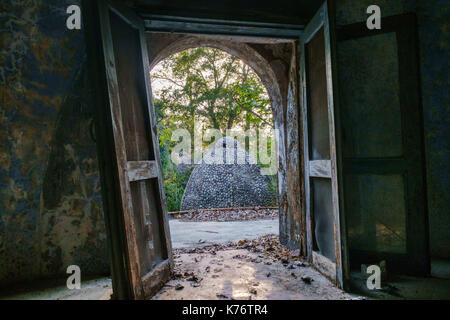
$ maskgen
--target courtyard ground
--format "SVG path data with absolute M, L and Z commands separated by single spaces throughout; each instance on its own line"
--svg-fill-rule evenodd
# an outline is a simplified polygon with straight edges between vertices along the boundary
M 358 296 L 346 293 L 339 289 L 302 259 L 298 255 L 298 250 L 290 251 L 279 244 L 277 235 L 272 234 L 252 240 L 241 240 L 235 243 L 220 244 L 187 249 L 175 249 L 175 269 L 174 276 L 160 291 L 153 299 L 158 300 L 201 300 L 205 299 L 246 300 L 284 299 L 291 300 L 305 300 L 328 299 L 338 300 L 353 299 L 360 299 Z
M 169 221 L 172 243 L 172 248 L 191 248 L 214 244 L 221 244 L 233 241 L 237 241 L 243 239 L 254 239 L 267 234 L 278 234 L 278 219 L 270 220 L 236 221 L 216 222 L 218 221 L 192 222 L 188 222 L 175 219 Z

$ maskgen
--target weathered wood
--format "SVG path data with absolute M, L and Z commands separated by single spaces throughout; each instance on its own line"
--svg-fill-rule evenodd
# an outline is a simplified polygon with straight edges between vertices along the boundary
M 281 25 L 257 23 L 247 23 L 247 25 L 229 23 L 219 23 L 212 21 L 204 20 L 192 21 L 192 19 L 185 20 L 178 17 L 167 17 L 155 15 L 145 15 L 145 25 L 146 31 L 152 31 L 172 33 L 191 34 L 198 34 L 209 35 L 207 34 L 234 36 L 246 37 L 251 36 L 269 39 L 261 42 L 268 41 L 272 43 L 277 42 L 281 42 L 285 39 L 296 39 L 303 29 L 303 25 Z
M 126 255 L 126 236 L 122 220 L 123 213 L 120 193 L 120 180 L 115 151 L 113 125 L 111 115 L 108 82 L 106 76 L 107 64 L 97 62 L 105 60 L 105 48 L 102 38 L 100 13 L 97 3 L 89 0 L 83 0 L 83 15 L 87 40 L 88 68 L 92 85 L 96 93 L 94 96 L 96 100 L 95 116 L 96 134 L 100 173 L 102 188 L 103 207 L 106 227 L 111 268 L 111 273 L 114 299 L 129 299 L 133 297 L 129 272 L 128 259 Z
M 161 289 L 164 284 L 168 281 L 171 275 L 172 268 L 170 260 L 165 260 L 152 269 L 152 271 L 148 273 L 142 278 L 143 286 L 143 290 L 145 293 L 145 298 L 149 299 L 150 298 L 157 293 L 159 289 Z
M 337 78 L 335 74 L 335 60 L 333 57 L 335 54 L 334 42 L 332 42 L 332 38 L 335 34 L 334 26 L 331 22 L 329 8 L 333 6 L 336 1 L 327 0 L 324 5 L 325 10 L 324 15 L 325 53 L 327 85 L 328 113 L 330 140 L 331 179 L 332 187 L 332 200 L 334 223 L 334 236 L 336 272 L 336 282 L 342 289 L 344 286 L 343 280 L 342 259 L 342 252 L 341 231 L 344 236 L 347 232 L 342 229 L 341 222 L 340 193 L 338 177 L 338 163 L 337 165 L 338 152 L 336 144 L 337 139 L 335 113 L 339 110 L 338 102 L 335 98 L 339 95 L 335 88 L 337 85 Z
M 104 191 L 105 214 L 108 225 L 112 256 L 112 269 L 114 297 L 122 299 L 142 299 L 151 294 L 154 286 L 148 283 L 158 283 L 166 281 L 172 265 L 170 238 L 168 234 L 168 218 L 165 204 L 160 167 L 159 148 L 156 136 L 156 124 L 151 95 L 148 60 L 143 21 L 133 12 L 116 2 L 101 0 L 92 5 L 86 4 L 93 12 L 91 20 L 98 20 L 99 24 L 94 23 L 90 31 L 97 35 L 97 44 L 90 44 L 96 48 L 94 62 L 104 60 L 104 66 L 101 70 L 98 82 L 102 85 L 98 109 L 102 110 L 98 120 L 100 133 L 97 145 L 101 146 L 107 171 L 102 172 Z M 152 272 L 157 265 L 165 262 L 165 272 Z
M 314 251 L 312 253 L 312 263 L 315 268 L 320 272 L 329 278 L 332 282 L 336 284 L 337 283 L 336 278 L 337 277 L 331 276 L 336 274 L 336 264 L 324 256 Z
M 144 28 L 145 22 L 142 21 L 140 31 L 140 42 L 143 65 L 144 84 L 147 94 L 147 107 L 146 112 L 149 116 L 151 140 L 153 144 L 154 154 L 154 160 L 158 163 L 157 172 L 158 178 L 156 183 L 158 192 L 156 196 L 158 203 L 158 209 L 159 213 L 157 221 L 161 236 L 159 240 L 162 245 L 162 258 L 167 260 L 171 271 L 173 268 L 173 261 L 172 248 L 169 225 L 169 221 L 166 202 L 166 198 L 164 190 L 164 184 L 159 149 L 159 141 L 157 133 L 157 128 L 156 117 L 152 94 L 150 75 L 149 53 Z
M 309 166 L 310 170 L 309 172 L 309 176 L 314 177 L 331 178 L 331 161 L 329 160 L 315 160 L 309 162 Z
M 340 245 L 340 248 L 336 247 L 337 255 L 336 254 L 337 281 L 342 287 L 346 291 L 350 289 L 350 270 L 348 250 L 347 228 L 345 216 L 344 170 L 343 167 L 343 151 L 342 147 L 343 141 L 343 132 L 341 108 L 340 102 L 337 59 L 337 29 L 336 18 L 337 14 L 336 1 L 327 0 L 328 10 L 328 35 L 330 59 L 329 58 L 331 76 L 330 78 L 333 88 L 332 92 L 335 140 L 335 153 L 334 162 L 331 167 L 334 169 L 335 179 L 333 182 L 336 192 L 334 201 L 337 201 L 338 213 L 337 211 L 335 220 L 336 228 L 336 245 Z M 340 258 L 338 255 L 340 252 Z
M 335 80 L 333 73 L 332 56 L 333 48 L 331 42 L 331 35 L 334 31 L 329 18 L 327 0 L 307 26 L 301 38 L 302 48 L 302 74 L 303 126 L 305 169 L 305 185 L 308 252 L 308 257 L 314 266 L 342 288 L 343 284 L 341 254 L 341 234 L 337 161 L 335 122 L 334 114 L 337 109 L 333 87 Z M 332 210 L 331 214 L 334 233 L 334 262 L 322 255 L 314 248 L 315 227 L 311 189 L 313 185 L 310 179 L 325 179 L 330 179 L 331 187 L 331 196 Z M 325 104 L 326 112 L 311 108 L 323 108 Z M 314 123 L 310 116 L 314 115 Z
M 126 169 L 129 181 L 131 182 L 136 181 L 149 179 L 158 177 L 157 165 L 156 161 L 128 161 L 126 164 Z
M 106 1 L 99 1 L 98 3 L 101 26 L 103 47 L 110 105 L 110 109 L 114 140 L 114 153 L 116 156 L 116 163 L 118 170 L 118 175 L 119 179 L 118 184 L 119 191 L 116 196 L 120 197 L 121 201 L 121 206 L 122 226 L 125 236 L 122 240 L 126 243 L 127 249 L 125 254 L 127 265 L 125 272 L 129 273 L 131 293 L 131 298 L 135 298 L 141 296 L 140 268 L 138 263 L 139 255 L 139 248 L 138 248 L 130 188 L 125 175 L 125 167 L 127 159 L 125 137 L 124 129 L 122 124 L 121 103 L 120 95 L 119 76 L 116 69 L 117 65 L 113 41 L 113 36 L 112 26 L 110 20 L 111 9 L 110 4 Z
M 393 117 L 392 113 L 397 112 L 400 116 L 399 124 L 390 130 L 401 128 L 399 132 L 401 144 L 399 155 L 395 156 L 378 151 L 372 156 L 357 155 L 353 143 L 355 138 L 349 135 L 343 144 L 346 151 L 343 160 L 343 171 L 347 181 L 355 177 L 379 176 L 384 177 L 400 177 L 404 185 L 398 187 L 399 193 L 389 192 L 398 196 L 390 201 L 404 205 L 406 217 L 401 217 L 406 233 L 406 252 L 394 254 L 387 252 L 381 252 L 376 249 L 376 226 L 374 220 L 366 221 L 364 235 L 368 236 L 366 248 L 350 248 L 352 255 L 351 264 L 356 265 L 365 260 L 381 261 L 386 260 L 390 270 L 404 274 L 418 275 L 423 276 L 429 274 L 430 268 L 430 260 L 428 246 L 428 219 L 426 201 L 426 190 L 424 178 L 425 167 L 422 127 L 423 127 L 422 110 L 420 95 L 419 62 L 417 43 L 417 31 L 416 18 L 414 14 L 403 14 L 382 18 L 382 28 L 378 30 L 368 30 L 364 22 L 351 24 L 339 27 L 337 35 L 342 46 L 348 41 L 366 43 L 371 40 L 375 41 L 379 40 L 381 35 L 396 34 L 392 41 L 392 47 L 397 47 L 398 78 L 394 75 L 392 81 L 399 84 L 395 93 L 399 98 L 395 110 L 390 102 L 388 112 L 392 114 L 379 115 L 389 119 Z M 355 198 L 372 196 L 367 192 L 355 190 L 350 183 L 345 183 L 345 193 Z M 349 217 L 363 215 L 362 210 L 349 200 L 346 204 L 346 212 Z M 341 78 L 341 97 L 349 97 L 353 99 L 353 89 Z M 369 92 L 375 88 L 371 81 L 378 81 L 373 74 L 372 79 L 363 79 L 367 85 L 362 92 Z M 360 108 L 348 103 L 342 103 L 343 112 L 351 113 L 353 108 Z M 354 128 L 354 122 L 349 123 L 347 118 L 343 117 L 342 122 L 350 128 Z M 360 95 L 357 100 L 366 99 L 374 105 L 379 104 L 378 97 L 376 103 Z M 348 70 L 352 66 L 342 65 L 341 69 Z M 397 212 L 393 212 L 390 217 L 394 217 Z M 371 186 L 371 190 L 375 190 L 375 186 Z M 362 57 L 366 62 L 368 57 Z M 359 124 L 357 117 L 355 123 Z M 361 50 L 361 55 L 366 51 Z M 381 68 L 377 63 L 376 68 Z

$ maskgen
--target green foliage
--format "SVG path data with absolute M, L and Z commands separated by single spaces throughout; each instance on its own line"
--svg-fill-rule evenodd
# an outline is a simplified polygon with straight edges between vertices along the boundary
M 264 87 L 259 78 L 251 68 L 237 58 L 215 48 L 202 47 L 186 50 L 175 54 L 161 61 L 152 71 L 152 84 L 160 147 L 161 159 L 168 211 L 179 211 L 183 194 L 192 169 L 182 173 L 176 170 L 170 158 L 171 149 L 179 142 L 171 140 L 172 132 L 177 129 L 187 129 L 193 138 L 195 120 L 202 123 L 203 128 L 213 128 L 221 130 L 224 135 L 227 130 L 239 125 L 243 130 L 272 128 L 272 115 L 269 100 Z
M 220 129 L 225 133 L 226 128 L 231 128 L 237 124 L 244 125 L 246 129 L 264 126 L 272 127 L 271 114 L 268 98 L 264 87 L 259 78 L 252 69 L 237 58 L 216 48 L 201 48 L 189 49 L 175 54 L 161 61 L 152 72 L 153 86 L 155 93 L 155 101 L 160 104 L 160 110 L 165 116 L 163 120 L 165 129 L 168 125 L 175 125 L 179 128 L 184 128 L 192 133 L 194 129 L 194 121 L 201 121 L 206 127 Z
M 235 83 L 232 89 L 233 91 L 236 110 L 236 114 L 244 113 L 244 119 L 248 129 L 253 123 L 253 127 L 259 128 L 265 125 L 270 126 L 271 110 L 269 105 L 269 101 L 265 96 L 264 89 L 260 83 L 251 78 L 241 83 Z
M 182 197 L 191 173 L 193 169 L 193 166 L 183 173 L 179 171 L 175 170 L 171 170 L 167 171 L 164 180 L 164 186 L 166 195 L 166 199 L 168 211 L 179 211 L 180 209 Z
M 179 211 L 183 194 L 193 168 L 189 168 L 184 172 L 177 170 L 170 157 L 169 144 L 166 142 L 163 144 L 160 143 L 160 154 L 164 183 L 164 187 L 166 196 L 166 200 L 167 208 L 169 212 L 174 211 Z

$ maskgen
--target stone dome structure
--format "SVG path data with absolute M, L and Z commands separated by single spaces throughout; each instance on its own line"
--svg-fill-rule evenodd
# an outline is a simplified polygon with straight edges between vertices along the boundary
M 200 162 L 195 167 L 191 174 L 184 192 L 181 205 L 181 210 L 203 209 L 210 208 L 224 208 L 258 206 L 268 206 L 272 204 L 273 196 L 269 189 L 270 178 L 261 174 L 260 169 L 255 158 L 246 151 L 240 147 L 237 141 L 229 137 L 225 137 L 217 141 L 213 149 L 206 154 Z

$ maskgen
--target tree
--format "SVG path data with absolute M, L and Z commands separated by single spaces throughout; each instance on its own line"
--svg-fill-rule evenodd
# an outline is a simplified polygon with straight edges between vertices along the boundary
M 159 118 L 166 123 L 162 126 L 165 130 L 173 126 L 184 128 L 193 134 L 194 128 L 194 121 L 201 121 L 205 126 L 221 130 L 224 135 L 226 130 L 238 125 L 245 129 L 272 126 L 269 100 L 260 79 L 250 67 L 237 58 L 219 49 L 203 47 L 201 48 L 189 49 L 175 54 L 163 60 L 154 69 L 152 73 L 153 86 L 155 90 L 155 104 L 160 108 L 160 112 L 166 116 Z
M 260 79 L 250 67 L 237 58 L 217 49 L 211 48 L 194 48 L 177 53 L 160 62 L 153 70 L 151 76 L 160 145 L 161 162 L 167 199 L 167 204 L 169 211 L 179 210 L 182 196 L 191 171 L 182 172 L 175 167 L 170 158 L 171 149 L 177 142 L 171 141 L 172 131 L 182 128 L 187 129 L 193 137 L 195 121 L 201 122 L 204 128 L 212 128 L 219 129 L 225 136 L 226 130 L 237 126 L 244 130 L 253 129 L 263 129 L 273 127 L 271 110 L 268 97 Z

